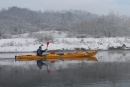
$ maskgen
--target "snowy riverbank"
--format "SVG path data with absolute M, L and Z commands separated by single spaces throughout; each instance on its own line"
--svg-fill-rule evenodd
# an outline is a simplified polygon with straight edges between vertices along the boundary
M 100 50 L 117 49 L 130 49 L 130 38 L 126 37 L 128 38 L 123 37 L 120 37 L 116 38 L 55 38 L 53 42 L 50 42 L 49 47 L 48 45 L 48 50 Z M 41 44 L 45 45 L 43 47 L 44 50 L 46 47 L 46 42 L 44 42 L 38 43 L 36 39 L 32 38 L 14 38 L 12 39 L 1 39 L 0 42 L 0 52 L 29 52 L 36 51 Z

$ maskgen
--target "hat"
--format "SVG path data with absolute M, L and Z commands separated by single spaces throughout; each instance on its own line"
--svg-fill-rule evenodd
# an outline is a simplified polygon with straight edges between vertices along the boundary
M 40 45 L 39 48 L 42 48 Z

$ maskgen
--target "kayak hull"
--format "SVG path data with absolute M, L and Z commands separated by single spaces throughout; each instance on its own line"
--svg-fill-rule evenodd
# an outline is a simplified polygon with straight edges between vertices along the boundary
M 93 51 L 89 52 L 83 52 L 73 53 L 61 54 L 63 55 L 57 54 L 49 54 L 41 56 L 33 55 L 25 55 L 15 56 L 16 59 L 22 59 L 35 60 L 42 60 L 46 59 L 44 60 L 51 59 L 67 59 L 65 60 L 72 58 L 72 59 L 78 57 L 94 57 L 97 53 L 97 51 Z
M 55 58 L 49 59 L 42 59 L 40 60 L 53 62 L 60 60 L 65 61 L 77 60 L 75 61 L 98 61 L 96 57 L 74 57 L 76 58 L 71 58 L 59 59 Z M 16 61 L 36 61 L 40 59 L 38 59 L 16 59 Z

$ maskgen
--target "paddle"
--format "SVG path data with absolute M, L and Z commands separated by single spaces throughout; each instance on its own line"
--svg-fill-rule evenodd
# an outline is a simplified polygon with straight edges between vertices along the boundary
M 50 42 L 46 42 L 47 47 L 45 48 L 47 49 Z
M 48 65 L 46 65 L 47 67 L 48 74 L 50 74 L 50 70 L 48 69 Z M 47 47 L 45 48 L 47 49 L 50 42 L 46 42 Z M 45 55 L 45 57 L 46 57 L 46 56 Z

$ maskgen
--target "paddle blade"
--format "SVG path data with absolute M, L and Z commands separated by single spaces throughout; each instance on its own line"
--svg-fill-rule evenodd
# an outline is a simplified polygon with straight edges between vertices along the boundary
M 50 42 L 47 42 L 46 45 L 48 46 Z

